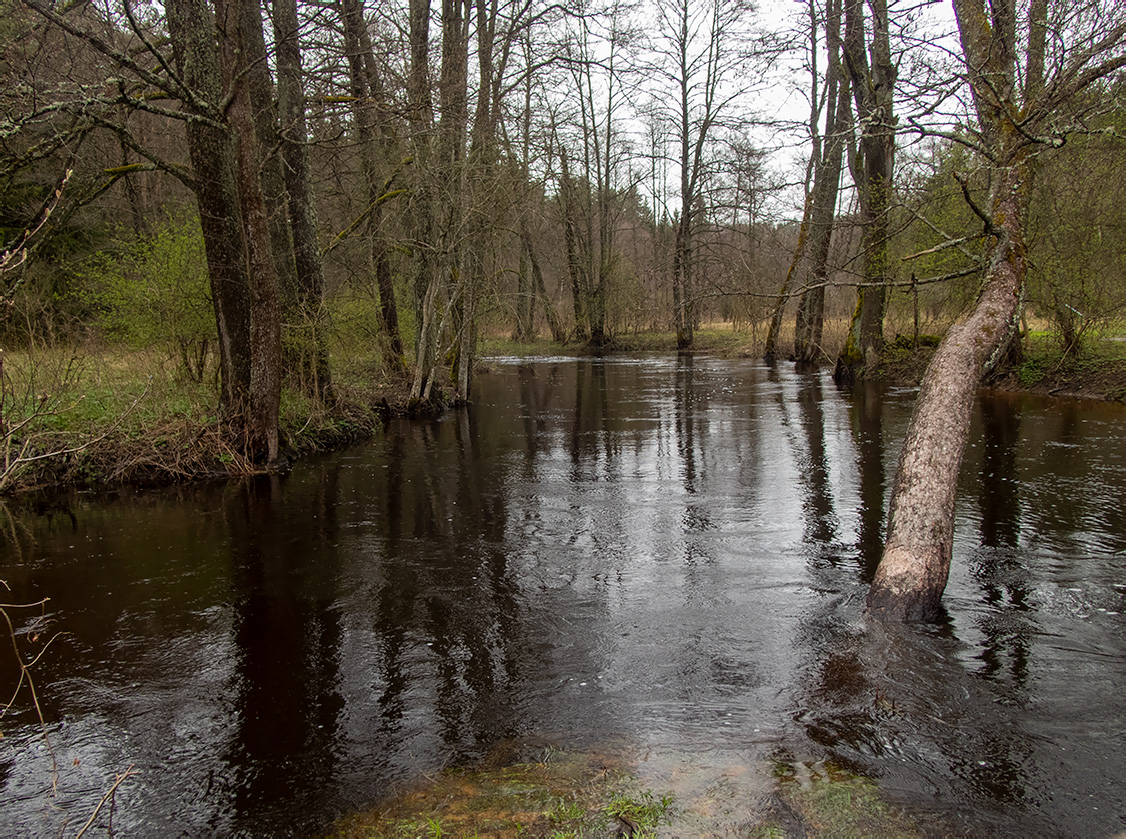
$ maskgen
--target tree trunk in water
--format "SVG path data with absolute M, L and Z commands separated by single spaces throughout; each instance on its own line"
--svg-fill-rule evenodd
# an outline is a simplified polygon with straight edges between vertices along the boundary
M 773 362 L 777 356 L 777 345 L 786 307 L 789 300 L 793 277 L 803 257 L 807 241 L 812 204 L 812 193 L 809 189 L 809 177 L 807 173 L 807 195 L 803 211 L 803 217 L 799 227 L 797 240 L 791 262 L 773 310 L 764 347 L 763 357 L 766 362 Z
M 763 359 L 771 364 L 776 358 L 778 342 L 786 306 L 789 301 L 794 276 L 804 255 L 808 237 L 814 197 L 812 184 L 814 172 L 821 158 L 821 141 L 819 129 L 818 62 L 819 49 L 817 6 L 811 1 L 809 5 L 810 25 L 809 37 L 810 41 L 809 59 L 811 68 L 809 100 L 811 108 L 808 126 L 811 140 L 811 152 L 805 172 L 804 183 L 805 198 L 802 217 L 793 256 L 773 310 L 764 347 Z
M 992 249 L 985 286 L 971 314 L 951 328 L 943 339 L 924 377 L 901 455 L 893 489 L 886 546 L 867 599 L 869 611 L 878 617 L 905 620 L 929 620 L 936 617 L 948 576 L 952 552 L 956 485 L 978 385 L 986 365 L 1003 346 L 1017 323 L 1026 267 L 1022 228 L 1022 198 L 1026 164 L 1022 160 L 1007 168 L 993 205 L 999 236 Z
M 870 614 L 884 619 L 931 620 L 938 614 L 952 556 L 956 485 L 976 391 L 984 371 L 995 363 L 1018 323 L 1026 269 L 1023 221 L 1031 172 L 1027 135 L 1011 123 L 1017 112 L 1014 5 L 1007 1 L 994 3 L 992 23 L 981 0 L 954 0 L 963 52 L 980 128 L 981 142 L 992 158 L 989 212 L 975 207 L 992 239 L 983 288 L 972 312 L 948 331 L 927 370 L 913 412 L 893 488 L 887 542 L 867 599 Z
M 332 388 L 324 309 L 324 272 L 317 232 L 318 223 L 311 181 L 300 51 L 296 0 L 274 0 L 274 30 L 277 47 L 279 131 L 288 200 L 288 211 L 294 251 L 298 326 L 309 331 L 309 340 L 300 342 L 312 356 L 302 364 L 310 375 L 311 392 L 322 398 L 331 398 Z
M 829 108 L 826 123 L 826 135 L 822 157 L 817 163 L 814 174 L 813 203 L 810 219 L 810 265 L 806 276 L 795 325 L 795 359 L 800 362 L 814 362 L 824 355 L 821 345 L 823 328 L 825 289 L 828 279 L 828 262 L 841 172 L 846 129 L 850 117 L 848 80 L 841 69 L 838 57 L 840 45 L 840 2 L 830 2 L 826 23 L 829 60 L 826 103 Z
M 694 309 L 692 297 L 691 264 L 691 224 L 689 216 L 690 208 L 682 207 L 682 215 L 676 229 L 673 260 L 675 321 L 678 351 L 690 348 L 694 341 Z

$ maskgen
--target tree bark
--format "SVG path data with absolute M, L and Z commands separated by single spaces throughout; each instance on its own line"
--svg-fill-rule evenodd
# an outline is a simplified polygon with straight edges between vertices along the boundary
M 367 201 L 365 230 L 368 243 L 370 266 L 379 298 L 384 361 L 392 375 L 405 376 L 407 369 L 399 322 L 389 251 L 382 228 L 384 183 L 380 171 L 380 153 L 387 150 L 385 118 L 381 88 L 365 20 L 361 0 L 341 0 L 341 11 L 350 76 L 352 100 L 352 110 Z
M 869 612 L 877 617 L 904 620 L 933 620 L 940 612 L 940 600 L 948 578 L 952 552 L 957 479 L 968 433 L 973 403 L 985 365 L 1007 340 L 1018 319 L 1026 267 L 1022 228 L 1025 159 L 1021 158 L 1006 169 L 1006 176 L 999 182 L 993 209 L 997 230 L 983 291 L 969 316 L 951 328 L 941 342 L 923 380 L 899 462 L 889 514 L 888 538 L 867 599 Z
M 1023 224 L 1029 172 L 1027 143 L 1011 122 L 1015 108 L 1015 50 L 1011 0 L 994 3 L 992 23 L 986 16 L 982 0 L 955 0 L 955 10 L 983 145 L 993 159 L 987 232 L 992 236 L 983 288 L 971 313 L 947 332 L 926 372 L 907 433 L 893 487 L 887 542 L 867 598 L 869 613 L 882 619 L 931 620 L 938 616 L 952 556 L 956 487 L 975 395 L 985 368 L 1004 347 L 1017 323 L 1026 270 Z
M 238 432 L 249 405 L 251 366 L 249 282 L 245 268 L 243 234 L 236 177 L 234 146 L 229 129 L 224 125 L 218 107 L 223 97 L 222 77 L 213 16 L 205 0 L 170 0 L 166 7 L 175 60 L 186 85 L 194 94 L 194 102 L 183 107 L 202 113 L 186 123 L 188 149 L 193 171 L 216 321 L 220 359 L 220 401 L 222 413 Z
M 251 370 L 247 429 L 249 448 L 255 455 L 264 454 L 268 465 L 278 461 L 280 437 L 279 420 L 282 372 L 281 303 L 275 257 L 262 181 L 263 160 L 258 141 L 249 63 L 254 60 L 253 40 L 261 37 L 261 19 L 257 0 L 232 0 L 231 4 L 221 3 L 217 12 L 222 22 L 225 74 L 233 90 L 228 113 L 235 140 L 240 207 L 245 231 L 246 261 L 250 282 L 251 317 L 250 322 Z
M 821 345 L 823 331 L 825 290 L 828 280 L 828 264 L 841 172 L 846 129 L 851 115 L 849 104 L 849 84 L 838 59 L 840 47 L 840 1 L 831 0 L 826 23 L 829 58 L 826 104 L 828 108 L 823 154 L 816 167 L 814 175 L 813 198 L 809 229 L 809 247 L 810 261 L 798 310 L 795 327 L 795 359 L 800 362 L 815 362 L 825 355 Z
M 323 398 L 331 398 L 332 390 L 331 372 L 327 342 L 324 303 L 324 272 L 318 236 L 318 222 L 314 195 L 312 191 L 300 49 L 296 0 L 275 0 L 273 8 L 275 41 L 277 45 L 278 99 L 280 149 L 284 167 L 289 219 L 292 236 L 297 286 L 296 292 L 299 327 L 309 331 L 309 340 L 300 342 L 311 357 L 303 365 L 310 374 L 311 392 Z
M 844 349 L 838 361 L 835 376 L 839 379 L 853 379 L 863 366 L 874 365 L 883 346 L 883 326 L 886 303 L 886 288 L 891 279 L 890 250 L 890 218 L 895 141 L 894 95 L 896 69 L 891 56 L 887 0 L 869 0 L 872 11 L 871 62 L 865 52 L 863 0 L 845 0 L 846 24 L 843 54 L 851 81 L 858 125 L 861 129 L 859 145 L 860 161 L 854 172 L 861 212 L 864 284 L 857 289 L 857 303 Z

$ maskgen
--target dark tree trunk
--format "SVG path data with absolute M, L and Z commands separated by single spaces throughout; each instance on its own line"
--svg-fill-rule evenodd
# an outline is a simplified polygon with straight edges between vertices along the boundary
M 433 110 L 430 87 L 429 42 L 430 3 L 426 0 L 409 0 L 409 19 L 410 65 L 407 80 L 407 118 L 410 142 L 413 157 L 411 198 L 407 217 L 413 260 L 413 287 L 415 323 L 415 356 L 410 397 L 416 401 L 429 396 L 431 374 L 434 363 L 433 329 L 430 324 L 434 317 L 435 279 L 434 208 L 435 182 L 433 168 Z
M 385 363 L 393 375 L 405 375 L 407 370 L 401 335 L 388 246 L 382 229 L 384 184 L 380 172 L 380 157 L 386 146 L 381 87 L 360 0 L 341 0 L 341 15 L 345 33 L 345 44 L 350 74 L 353 115 L 368 203 L 365 228 L 369 247 L 370 265 L 378 292 L 380 308 L 380 325 L 384 343 L 383 352 Z
M 576 340 L 581 341 L 587 340 L 590 334 L 587 306 L 590 295 L 586 269 L 587 261 L 583 256 L 581 248 L 581 235 L 578 214 L 579 210 L 576 184 L 570 175 L 567 152 L 561 146 L 560 151 L 561 174 L 559 196 L 567 267 L 572 293 Z
M 251 451 L 271 464 L 277 462 L 279 451 L 279 419 L 282 372 L 281 305 L 275 257 L 262 181 L 262 150 L 258 147 L 249 62 L 254 60 L 254 49 L 248 45 L 261 36 L 261 19 L 257 0 L 235 0 L 229 5 L 221 4 L 219 10 L 228 38 L 222 42 L 228 49 L 224 52 L 226 77 L 234 89 L 228 112 L 235 139 L 240 206 L 245 230 L 246 262 L 250 280 L 251 317 L 250 328 L 251 363 L 250 404 L 247 427 Z
M 297 284 L 296 290 L 298 327 L 309 332 L 309 340 L 298 342 L 308 350 L 302 365 L 308 373 L 312 392 L 324 398 L 331 398 L 332 388 L 324 308 L 324 274 L 318 235 L 318 222 L 311 180 L 301 63 L 296 0 L 275 0 L 273 8 L 278 74 L 278 105 L 280 128 L 280 149 L 283 160 Z
M 840 41 L 840 2 L 830 2 L 826 26 L 830 60 L 826 102 L 829 109 L 822 155 L 815 168 L 809 232 L 809 265 L 799 306 L 795 327 L 795 359 L 800 362 L 812 362 L 823 358 L 822 341 L 825 291 L 828 280 L 828 264 L 841 172 L 846 129 L 851 115 L 849 104 L 849 85 L 838 60 Z
M 805 198 L 802 218 L 793 255 L 773 310 L 764 347 L 763 357 L 768 363 L 774 361 L 778 354 L 778 343 L 786 307 L 790 297 L 794 277 L 804 256 L 808 238 L 814 198 L 812 183 L 814 172 L 821 157 L 821 141 L 819 129 L 818 56 L 820 46 L 818 34 L 817 5 L 811 1 L 809 5 L 810 25 L 810 89 L 809 98 L 811 109 L 808 126 L 811 140 L 811 152 L 805 172 L 804 183 Z
M 238 9 L 242 44 L 239 59 L 243 67 L 242 76 L 248 92 L 257 152 L 257 176 L 263 201 L 271 257 L 278 285 L 283 315 L 288 324 L 297 319 L 297 284 L 293 245 L 288 220 L 286 187 L 280 157 L 277 153 L 279 138 L 274 85 L 270 74 L 269 59 L 264 38 L 262 10 L 259 0 L 239 0 Z
M 249 402 L 251 373 L 250 294 L 244 259 L 244 245 L 232 137 L 217 107 L 223 97 L 221 68 L 212 13 L 205 0 L 170 0 L 166 7 L 175 60 L 186 85 L 193 93 L 193 101 L 183 104 L 200 118 L 187 121 L 187 141 L 205 246 L 212 298 L 215 311 L 220 359 L 221 409 L 236 433 L 240 433 Z
M 883 346 L 883 325 L 886 303 L 886 288 L 891 278 L 889 242 L 895 136 L 893 105 L 896 69 L 891 57 L 887 0 L 872 0 L 871 63 L 865 51 L 863 0 L 845 0 L 846 14 L 844 56 L 852 84 L 858 124 L 861 128 L 860 145 L 860 165 L 854 169 L 854 178 L 860 198 L 861 221 L 863 226 L 864 284 L 858 288 L 857 303 L 846 344 L 837 364 L 837 377 L 853 378 L 863 366 L 874 365 Z

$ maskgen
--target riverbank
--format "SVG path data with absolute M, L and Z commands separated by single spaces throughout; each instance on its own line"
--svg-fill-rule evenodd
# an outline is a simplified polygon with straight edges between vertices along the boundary
M 263 472 L 264 466 L 249 461 L 227 437 L 216 413 L 214 381 L 186 378 L 182 369 L 157 353 L 104 348 L 99 350 L 41 350 L 0 355 L 0 493 L 15 494 L 58 489 L 167 484 L 243 476 Z M 390 416 L 407 412 L 407 383 L 384 376 L 374 355 L 342 354 L 335 367 L 333 399 L 314 401 L 295 388 L 286 388 L 281 408 L 282 437 L 286 463 L 368 438 Z M 1126 341 L 1092 342 L 1080 356 L 1064 356 L 1047 336 L 1034 336 L 1026 342 L 1024 362 L 990 383 L 999 389 L 1119 402 L 1126 401 Z M 889 343 L 876 374 L 879 379 L 897 385 L 918 385 L 937 341 L 913 343 L 899 340 Z M 761 335 L 724 326 L 698 330 L 696 352 L 755 358 L 761 353 Z M 482 346 L 482 356 L 583 354 L 585 347 L 544 342 L 520 344 L 496 338 Z M 608 352 L 675 352 L 675 338 L 670 332 L 621 336 Z
M 1052 336 L 1042 333 L 1033 335 L 1024 342 L 1022 361 L 1014 367 L 1002 371 L 987 382 L 987 386 L 1004 391 L 1033 393 L 1050 396 L 1112 402 L 1126 402 L 1126 341 L 1117 339 L 1090 342 L 1079 355 L 1064 354 Z M 894 385 L 910 386 L 919 385 L 937 346 L 937 337 L 915 346 L 904 340 L 889 343 L 882 356 L 876 375 L 878 379 Z

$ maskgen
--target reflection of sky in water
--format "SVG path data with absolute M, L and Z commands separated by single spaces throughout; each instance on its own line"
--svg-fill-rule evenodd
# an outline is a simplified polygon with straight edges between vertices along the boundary
M 826 758 L 875 776 L 899 801 L 929 811 L 952 830 L 1109 833 L 1121 827 L 1123 589 L 1118 577 L 1126 538 L 1122 507 L 1124 412 L 1119 408 L 990 396 L 982 399 L 960 484 L 955 556 L 947 598 L 948 626 L 898 631 L 867 627 L 861 615 L 865 586 L 878 555 L 888 492 L 914 391 L 840 395 L 826 375 L 803 376 L 741 360 L 614 357 L 603 361 L 491 359 L 472 411 L 433 422 L 394 421 L 368 445 L 301 465 L 287 478 L 137 495 L 129 504 L 77 502 L 75 526 L 64 516 L 34 521 L 35 546 L 6 561 L 0 576 L 29 599 L 48 594 L 67 638 L 45 659 L 40 684 L 63 772 L 61 802 L 76 814 L 131 762 L 142 772 L 119 792 L 114 824 L 124 831 L 181 830 L 189 834 L 313 830 L 425 771 L 481 757 L 504 738 L 569 745 L 620 743 L 635 750 L 648 776 L 688 797 L 710 786 L 750 800 L 769 780 L 768 759 L 811 762 Z M 61 815 L 40 806 L 48 761 L 24 714 L 5 730 L 0 827 L 56 833 Z

